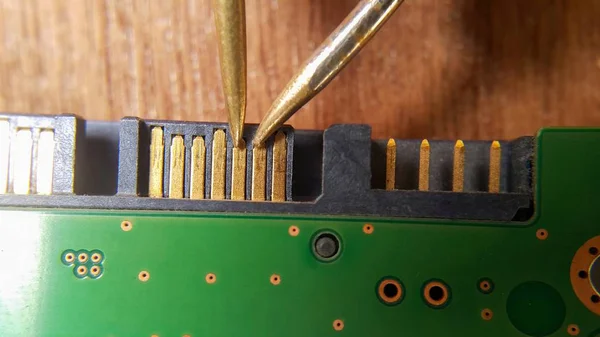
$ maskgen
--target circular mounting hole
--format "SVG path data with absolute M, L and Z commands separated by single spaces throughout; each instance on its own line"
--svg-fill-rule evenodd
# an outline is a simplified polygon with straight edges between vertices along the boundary
M 480 291 L 481 292 L 485 294 L 490 294 L 494 289 L 494 284 L 492 280 L 488 278 L 483 278 L 478 281 L 478 288 Z
M 335 321 L 334 319 L 333 326 L 334 330 L 339 331 L 343 330 L 344 326 L 344 322 L 342 320 L 338 319 L 336 319 Z
M 384 304 L 393 305 L 399 304 L 403 298 L 403 286 L 401 282 L 394 278 L 388 277 L 380 281 L 377 287 L 377 296 Z
M 481 315 L 482 319 L 490 321 L 493 317 L 493 311 L 487 308 L 482 310 Z
M 431 281 L 426 283 L 423 289 L 423 297 L 426 303 L 431 307 L 436 308 L 440 308 L 444 307 L 448 304 L 450 297 L 450 291 L 448 286 L 444 283 L 440 281 Z
M 582 270 L 578 272 L 578 277 L 584 279 L 588 278 L 588 273 L 586 271 Z
M 281 277 L 279 275 L 275 274 L 272 274 L 270 278 L 270 282 L 274 285 L 279 285 L 281 281 Z
M 138 275 L 138 279 L 143 282 L 145 282 L 149 280 L 150 276 L 149 272 L 145 271 L 141 271 Z
M 568 335 L 575 336 L 579 335 L 580 331 L 578 325 L 574 324 L 570 324 L 567 328 Z
M 298 236 L 299 232 L 300 232 L 298 227 L 294 225 L 293 225 L 288 228 L 289 235 L 294 236 Z
M 341 249 L 341 245 L 339 237 L 336 233 L 329 231 L 323 231 L 314 236 L 312 243 L 312 249 L 314 254 L 318 259 L 323 261 L 328 262 L 335 260 L 339 255 Z
M 372 234 L 374 230 L 374 229 L 373 225 L 369 224 L 365 224 L 363 227 L 363 232 L 366 234 Z
M 131 230 L 133 226 L 131 222 L 126 220 L 121 222 L 121 229 L 124 231 L 129 231 Z
M 600 296 L 596 295 L 592 295 L 591 297 L 591 301 L 596 304 L 600 303 Z
M 208 284 L 212 284 L 216 282 L 216 275 L 212 273 L 208 273 L 205 278 L 205 279 Z
M 596 247 L 590 247 L 588 251 L 590 254 L 594 256 L 598 254 L 599 253 L 599 249 Z
M 540 240 L 546 240 L 548 236 L 548 231 L 544 229 L 538 229 L 536 232 L 536 237 Z

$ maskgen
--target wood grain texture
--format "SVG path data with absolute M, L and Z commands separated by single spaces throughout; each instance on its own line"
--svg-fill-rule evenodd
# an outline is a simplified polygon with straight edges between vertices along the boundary
M 382 30 L 333 82 L 290 121 L 295 128 L 324 128 L 334 123 L 367 123 L 373 125 L 373 137 L 422 138 L 508 138 L 534 133 L 543 125 L 600 125 L 600 1 L 576 0 L 407 0 Z M 14 112 L 57 113 L 75 113 L 89 119 L 111 120 L 130 115 L 150 118 L 219 121 L 226 121 L 218 64 L 216 40 L 209 0 L 6 0 L 0 2 L 0 110 Z M 249 91 L 247 121 L 257 123 L 293 73 L 356 4 L 357 0 L 246 0 L 247 11 Z

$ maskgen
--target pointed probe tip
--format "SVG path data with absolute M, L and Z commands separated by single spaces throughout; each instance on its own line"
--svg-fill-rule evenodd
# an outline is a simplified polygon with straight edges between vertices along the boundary
M 242 128 L 238 126 L 230 125 L 230 130 L 233 143 L 234 147 L 241 147 L 241 146 L 243 142 L 243 135 Z

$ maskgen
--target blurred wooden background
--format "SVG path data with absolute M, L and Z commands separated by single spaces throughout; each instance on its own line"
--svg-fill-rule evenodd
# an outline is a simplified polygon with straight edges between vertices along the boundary
M 407 0 L 392 19 L 341 75 L 290 121 L 295 128 L 324 128 L 333 123 L 367 123 L 373 125 L 374 137 L 487 138 L 507 138 L 534 133 L 540 126 L 561 125 L 600 125 L 600 0 Z M 0 0 L 0 110 L 14 112 L 75 113 L 90 119 L 116 119 L 129 115 L 153 118 L 205 121 L 224 121 L 226 117 L 220 83 L 215 33 L 209 0 Z M 249 89 L 247 122 L 258 122 L 292 74 L 356 4 L 358 0 L 246 0 L 247 12 Z

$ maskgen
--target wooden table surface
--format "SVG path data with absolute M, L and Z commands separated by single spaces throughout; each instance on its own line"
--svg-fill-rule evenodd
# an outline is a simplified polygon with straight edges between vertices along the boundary
M 327 88 L 290 120 L 295 128 L 325 128 L 334 123 L 367 123 L 373 126 L 373 137 L 474 139 L 507 138 L 534 133 L 542 126 L 565 125 L 600 125 L 600 0 L 407 0 L 372 41 Z M 226 121 L 210 0 L 8 0 L 0 2 L 0 112 L 75 113 L 89 119 L 117 119 L 129 115 L 153 118 L 204 121 Z M 293 73 L 356 4 L 358 0 L 246 0 L 247 13 L 249 90 L 247 122 L 257 123 Z

